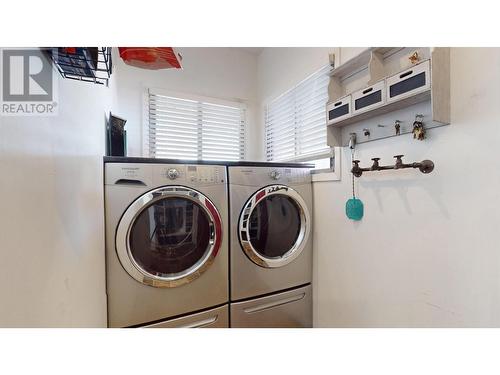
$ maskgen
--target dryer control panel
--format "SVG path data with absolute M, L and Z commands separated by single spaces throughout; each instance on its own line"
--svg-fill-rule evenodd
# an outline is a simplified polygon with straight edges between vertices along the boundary
M 297 184 L 305 183 L 310 183 L 311 181 L 310 171 L 309 169 L 289 168 L 283 168 L 283 174 L 284 180 L 289 184 L 299 183 Z
M 237 184 L 251 186 L 262 186 L 274 184 L 294 185 L 295 184 L 306 184 L 311 183 L 311 179 L 310 170 L 307 168 L 294 168 L 272 167 L 234 167 L 230 166 L 229 168 L 230 184 Z

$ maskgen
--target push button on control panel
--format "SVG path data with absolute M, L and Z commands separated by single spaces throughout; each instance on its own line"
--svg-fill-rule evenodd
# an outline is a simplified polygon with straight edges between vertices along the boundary
M 217 183 L 224 183 L 224 178 L 220 169 L 212 167 L 202 166 L 187 166 L 187 175 L 186 177 L 189 182 L 194 183 L 210 184 Z

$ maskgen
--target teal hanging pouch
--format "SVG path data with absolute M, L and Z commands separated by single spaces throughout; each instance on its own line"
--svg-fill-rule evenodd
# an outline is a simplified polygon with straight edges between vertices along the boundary
M 362 219 L 364 213 L 364 209 L 363 204 L 361 200 L 356 198 L 352 198 L 348 200 L 347 200 L 345 208 L 346 215 L 349 219 L 353 220 L 358 221 Z
M 350 219 L 356 221 L 360 221 L 363 217 L 364 213 L 364 209 L 363 202 L 359 199 L 356 198 L 355 191 L 354 175 L 351 169 L 352 187 L 352 198 L 346 201 L 345 210 L 346 216 Z M 354 147 L 351 147 L 351 160 L 354 165 Z

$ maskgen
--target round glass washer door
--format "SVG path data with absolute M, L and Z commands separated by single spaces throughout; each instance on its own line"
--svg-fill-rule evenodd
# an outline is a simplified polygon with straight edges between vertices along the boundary
M 128 274 L 141 283 L 156 287 L 176 287 L 190 282 L 199 277 L 213 262 L 220 248 L 222 239 L 222 221 L 220 215 L 212 202 L 205 196 L 196 190 L 181 186 L 169 186 L 159 188 L 146 193 L 134 201 L 124 213 L 118 225 L 116 236 L 116 249 L 119 260 Z
M 306 203 L 297 191 L 285 185 L 272 185 L 264 188 L 252 195 L 245 205 L 240 216 L 238 230 L 240 243 L 246 255 L 257 265 L 268 268 L 275 268 L 283 266 L 291 262 L 298 257 L 303 250 L 309 237 L 311 218 Z

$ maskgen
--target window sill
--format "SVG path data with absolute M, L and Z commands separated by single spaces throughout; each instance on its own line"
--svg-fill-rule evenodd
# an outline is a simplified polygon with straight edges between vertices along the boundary
M 325 170 L 326 171 L 319 171 L 312 173 L 312 181 L 313 183 L 318 182 L 339 181 L 341 180 L 340 174 L 337 172 L 332 171 L 328 170 L 329 171 Z
M 341 181 L 341 154 L 342 148 L 335 148 L 335 156 L 333 160 L 334 165 L 333 166 L 333 170 L 331 169 L 313 170 L 311 173 L 313 183 L 316 182 Z

